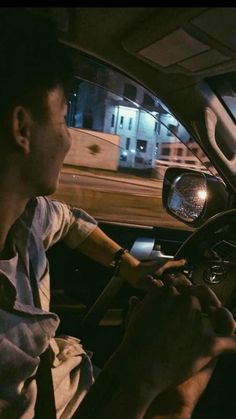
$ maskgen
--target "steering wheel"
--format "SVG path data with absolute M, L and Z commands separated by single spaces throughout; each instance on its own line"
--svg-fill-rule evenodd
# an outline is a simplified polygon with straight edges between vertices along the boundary
M 178 250 L 175 256 L 175 260 L 184 257 L 188 260 L 188 265 L 187 269 L 191 280 L 193 284 L 201 285 L 205 284 L 212 289 L 224 305 L 232 311 L 236 305 L 236 209 L 225 211 L 214 216 L 208 220 L 198 229 L 191 234 Z
M 236 304 L 236 209 L 232 209 L 221 213 L 214 216 L 203 224 L 200 228 L 193 232 L 181 246 L 175 255 L 175 259 L 187 258 L 188 264 L 187 270 L 190 278 L 193 284 L 204 284 L 209 286 L 215 293 L 225 306 L 232 310 Z M 94 328 L 102 318 L 110 304 L 112 300 L 120 290 L 123 285 L 125 280 L 118 276 L 113 276 L 107 285 L 83 318 L 81 325 L 83 329 Z

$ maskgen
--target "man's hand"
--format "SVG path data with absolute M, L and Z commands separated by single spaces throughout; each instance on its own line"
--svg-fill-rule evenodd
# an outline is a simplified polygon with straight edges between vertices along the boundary
M 216 363 L 216 359 L 213 359 L 202 369 L 187 380 L 176 386 L 171 388 L 157 396 L 151 405 L 144 419 L 187 419 L 191 418 L 192 412 L 209 381 Z M 167 276 L 164 281 L 166 285 L 175 286 L 181 293 L 191 296 L 198 297 L 201 302 L 201 307 L 204 312 L 202 315 L 207 320 L 208 315 L 211 320 L 214 331 L 223 336 L 233 335 L 235 328 L 235 323 L 231 313 L 223 307 L 221 303 L 212 290 L 205 286 L 192 286 L 191 282 L 182 274 Z M 128 323 L 139 301 L 136 297 L 132 297 L 130 301 L 130 306 L 127 318 Z M 162 287 L 164 283 L 160 279 L 155 286 Z
M 223 308 L 214 293 L 206 287 L 187 287 L 181 286 L 187 290 L 181 295 L 175 286 L 167 286 L 157 287 L 147 294 L 143 300 L 136 305 L 130 317 L 125 337 L 120 349 L 127 371 L 127 380 L 137 388 L 137 383 L 141 383 L 142 393 L 146 395 L 150 402 L 158 395 L 169 388 L 176 387 L 195 375 L 195 380 L 191 382 L 196 391 L 196 399 L 200 395 L 196 385 L 203 373 L 198 375 L 212 360 L 223 352 L 236 351 L 236 338 L 229 336 L 235 329 L 234 319 L 227 309 Z
M 153 277 L 157 278 L 163 274 L 163 272 L 169 269 L 177 269 L 182 267 L 186 262 L 184 259 L 176 261 L 172 260 L 167 262 L 153 261 L 141 262 L 129 253 L 125 253 L 122 257 L 121 263 L 119 269 L 119 275 L 124 279 L 132 286 L 138 289 L 146 290 L 153 281 Z M 77 248 L 78 251 L 82 253 L 105 266 L 109 266 L 113 260 L 116 253 L 121 247 L 109 237 L 97 226 L 94 230 Z M 66 239 L 63 240 L 66 244 Z
M 144 419 L 191 419 L 192 413 L 201 395 L 206 388 L 210 379 L 217 361 L 213 360 L 204 368 L 186 381 L 173 388 L 170 389 L 160 394 L 153 402 L 147 412 Z
M 154 419 L 186 419 L 207 384 L 211 371 L 211 363 L 220 354 L 229 351 L 236 351 L 236 337 L 227 336 L 235 331 L 235 323 L 231 314 L 222 306 L 217 298 L 207 287 L 200 287 L 188 286 L 188 281 L 183 278 L 174 287 L 175 279 L 169 278 L 170 284 L 164 286 L 162 280 L 157 280 L 157 286 L 153 286 L 147 293 L 142 301 L 133 300 L 134 304 L 123 341 L 120 346 L 105 365 L 88 394 L 83 400 L 79 410 L 79 417 L 94 418 Z M 180 403 L 176 404 L 173 398 L 173 408 L 178 415 L 168 416 L 167 406 L 163 397 L 164 393 L 173 390 L 170 397 L 177 397 Z M 155 411 L 155 403 L 158 403 L 158 396 L 164 410 L 160 415 L 160 411 Z M 177 287 L 184 289 L 181 295 Z M 153 416 L 145 417 L 148 411 Z
M 140 262 L 137 264 L 132 266 L 126 265 L 125 268 L 122 265 L 120 271 L 121 276 L 122 274 L 129 284 L 138 289 L 148 290 L 156 285 L 156 280 L 162 276 L 164 272 L 167 272 L 171 270 L 176 270 L 182 268 L 186 263 L 186 259 L 181 259 L 179 260 L 172 260 L 165 262 L 161 261 L 150 261 Z

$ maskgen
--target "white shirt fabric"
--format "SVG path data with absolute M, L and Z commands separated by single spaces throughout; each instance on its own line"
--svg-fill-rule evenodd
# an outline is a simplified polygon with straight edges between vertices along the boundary
M 64 204 L 41 197 L 30 202 L 27 206 L 24 213 L 13 226 L 9 234 L 9 240 L 12 250 L 12 257 L 7 260 L 0 260 L 0 418 L 30 419 L 34 417 L 34 407 L 37 395 L 37 389 L 35 377 L 41 354 L 50 345 L 52 357 L 52 372 L 57 412 L 57 419 L 67 419 L 71 417 L 94 380 L 92 366 L 89 354 L 84 351 L 79 339 L 67 336 L 55 337 L 55 333 L 59 323 L 58 315 L 49 311 L 50 293 L 50 284 L 49 269 L 45 251 L 59 240 L 63 240 L 69 247 L 76 248 L 96 228 L 97 222 L 83 210 L 72 208 Z M 30 261 L 38 286 L 42 309 L 35 308 L 30 277 Z

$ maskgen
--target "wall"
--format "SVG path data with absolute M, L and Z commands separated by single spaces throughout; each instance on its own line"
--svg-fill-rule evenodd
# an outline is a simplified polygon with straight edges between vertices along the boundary
M 64 163 L 78 166 L 82 166 L 116 171 L 118 170 L 118 166 L 120 151 L 120 137 L 117 135 L 83 129 L 73 128 L 69 128 L 72 139 L 72 143 L 71 148 L 65 159 Z

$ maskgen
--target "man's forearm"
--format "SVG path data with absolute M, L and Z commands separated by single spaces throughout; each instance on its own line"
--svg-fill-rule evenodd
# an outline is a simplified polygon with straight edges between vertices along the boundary
M 89 257 L 106 266 L 109 266 L 113 260 L 116 253 L 121 247 L 121 246 L 110 238 L 98 227 L 86 238 L 86 240 L 78 246 L 77 250 Z M 122 262 L 120 270 L 120 274 L 125 278 L 129 276 L 132 271 L 132 268 L 140 263 L 136 258 L 127 253 L 122 256 Z
M 106 365 L 98 377 L 79 407 L 78 412 L 72 417 L 79 419 L 106 419 L 110 418 L 115 419 L 143 419 L 144 416 L 154 396 L 149 393 L 146 388 L 140 386 L 140 383 L 134 382 L 130 378 L 129 373 L 125 365 L 123 365 L 119 355 L 115 354 Z
M 193 409 L 182 405 L 177 395 L 174 395 L 172 391 L 169 395 L 167 391 L 168 398 L 162 399 L 162 395 L 155 400 L 151 405 L 144 417 L 144 419 L 191 419 Z

